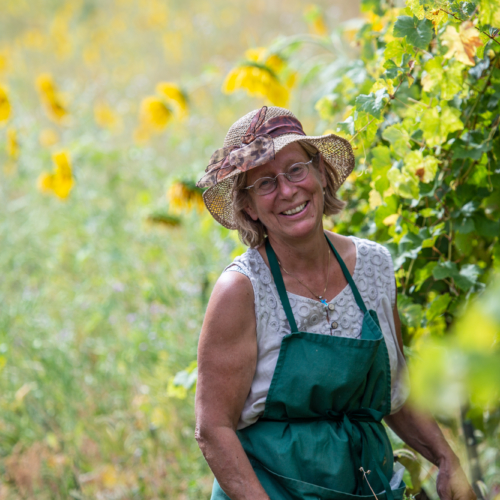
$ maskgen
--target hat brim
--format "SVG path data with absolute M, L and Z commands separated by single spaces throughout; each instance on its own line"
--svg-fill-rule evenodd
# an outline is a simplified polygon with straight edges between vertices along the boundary
M 353 151 L 349 141 L 334 134 L 322 136 L 306 136 L 295 134 L 286 134 L 273 139 L 276 154 L 286 146 L 295 142 L 305 142 L 315 147 L 321 154 L 327 166 L 335 171 L 335 189 L 339 188 L 354 168 L 355 162 Z M 235 179 L 242 172 L 237 169 L 221 182 L 211 187 L 202 194 L 206 207 L 217 222 L 229 229 L 237 229 L 232 204 L 232 192 Z

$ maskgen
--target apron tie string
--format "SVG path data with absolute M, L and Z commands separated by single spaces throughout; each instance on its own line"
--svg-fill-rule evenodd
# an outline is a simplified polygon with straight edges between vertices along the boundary
M 342 422 L 345 430 L 349 438 L 349 443 L 351 450 L 352 457 L 355 463 L 356 495 L 363 495 L 361 470 L 362 472 L 362 453 L 363 449 L 368 449 L 369 446 L 366 434 L 361 422 L 381 423 L 384 416 L 382 412 L 369 408 L 362 408 L 355 410 L 349 410 L 345 412 L 340 412 L 333 410 L 327 410 L 326 417 L 330 420 L 337 422 Z M 375 470 L 385 489 L 387 500 L 394 500 L 393 494 L 388 480 L 378 464 L 375 462 Z M 354 428 L 357 428 L 362 439 L 361 441 L 354 439 Z

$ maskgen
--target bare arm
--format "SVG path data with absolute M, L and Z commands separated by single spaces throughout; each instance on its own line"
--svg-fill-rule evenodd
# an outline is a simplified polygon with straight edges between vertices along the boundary
M 270 500 L 259 481 L 235 432 L 240 415 L 249 392 L 255 371 L 257 358 L 256 325 L 253 290 L 249 279 L 237 272 L 225 272 L 216 284 L 209 302 L 201 333 L 198 350 L 198 380 L 196 394 L 196 438 L 203 454 L 224 492 L 233 500 Z
M 474 500 L 476 497 L 460 465 L 459 460 L 445 439 L 438 425 L 432 416 L 414 408 L 407 403 L 396 413 L 385 417 L 385 422 L 401 439 L 433 464 L 439 467 L 438 479 L 436 485 L 438 494 L 441 500 Z M 403 349 L 400 320 L 396 304 L 393 312 L 398 340 L 401 350 Z

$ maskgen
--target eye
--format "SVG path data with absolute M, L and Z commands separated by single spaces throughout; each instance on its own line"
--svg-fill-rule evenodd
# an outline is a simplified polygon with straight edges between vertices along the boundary
M 301 173 L 302 173 L 304 166 L 303 168 L 303 164 L 293 164 L 288 170 L 288 174 L 292 176 L 295 176 Z
M 260 188 L 260 189 L 264 188 L 264 189 L 269 187 L 272 185 L 273 181 L 273 179 L 269 178 L 261 178 L 255 183 L 256 187 Z

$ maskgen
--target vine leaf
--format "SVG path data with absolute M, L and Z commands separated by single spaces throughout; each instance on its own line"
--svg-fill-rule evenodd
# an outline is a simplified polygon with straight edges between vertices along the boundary
M 482 42 L 480 38 L 479 33 L 475 28 L 472 22 L 468 21 L 461 24 L 458 33 L 454 26 L 448 26 L 445 32 L 442 36 L 442 44 L 448 47 L 448 52 L 443 56 L 448 59 L 452 57 L 466 65 L 473 66 L 476 64 L 474 58 L 478 47 L 482 46 Z
M 365 111 L 376 118 L 380 118 L 381 111 L 385 104 L 385 99 L 389 98 L 389 94 L 387 92 L 385 88 L 377 90 L 375 93 L 371 93 L 367 95 L 362 94 L 357 97 L 355 102 L 356 104 L 356 108 L 359 110 Z
M 398 17 L 394 26 L 393 33 L 394 37 L 406 37 L 407 42 L 420 49 L 426 49 L 431 41 L 433 34 L 433 27 L 432 22 L 425 18 L 420 21 L 417 17 L 403 16 Z
M 440 113 L 436 107 L 426 110 L 422 116 L 421 125 L 423 132 L 423 136 L 428 146 L 433 147 L 441 144 L 445 142 L 449 133 L 463 129 L 463 124 L 459 117 L 460 117 L 460 111 L 454 108 L 442 105 Z
M 355 125 L 354 120 L 352 116 L 348 116 L 347 119 L 342 122 L 338 122 L 337 132 L 338 131 L 342 131 L 352 136 L 353 135 L 355 134 Z
M 445 293 L 442 295 L 438 295 L 431 303 L 427 310 L 426 315 L 428 322 L 433 320 L 445 312 L 451 300 L 449 293 Z
M 447 261 L 438 264 L 433 271 L 433 275 L 436 280 L 451 278 L 455 281 L 456 285 L 463 291 L 467 291 L 476 284 L 478 278 L 481 273 L 481 269 L 477 265 L 473 264 L 465 265 L 459 270 L 457 264 L 451 261 Z

